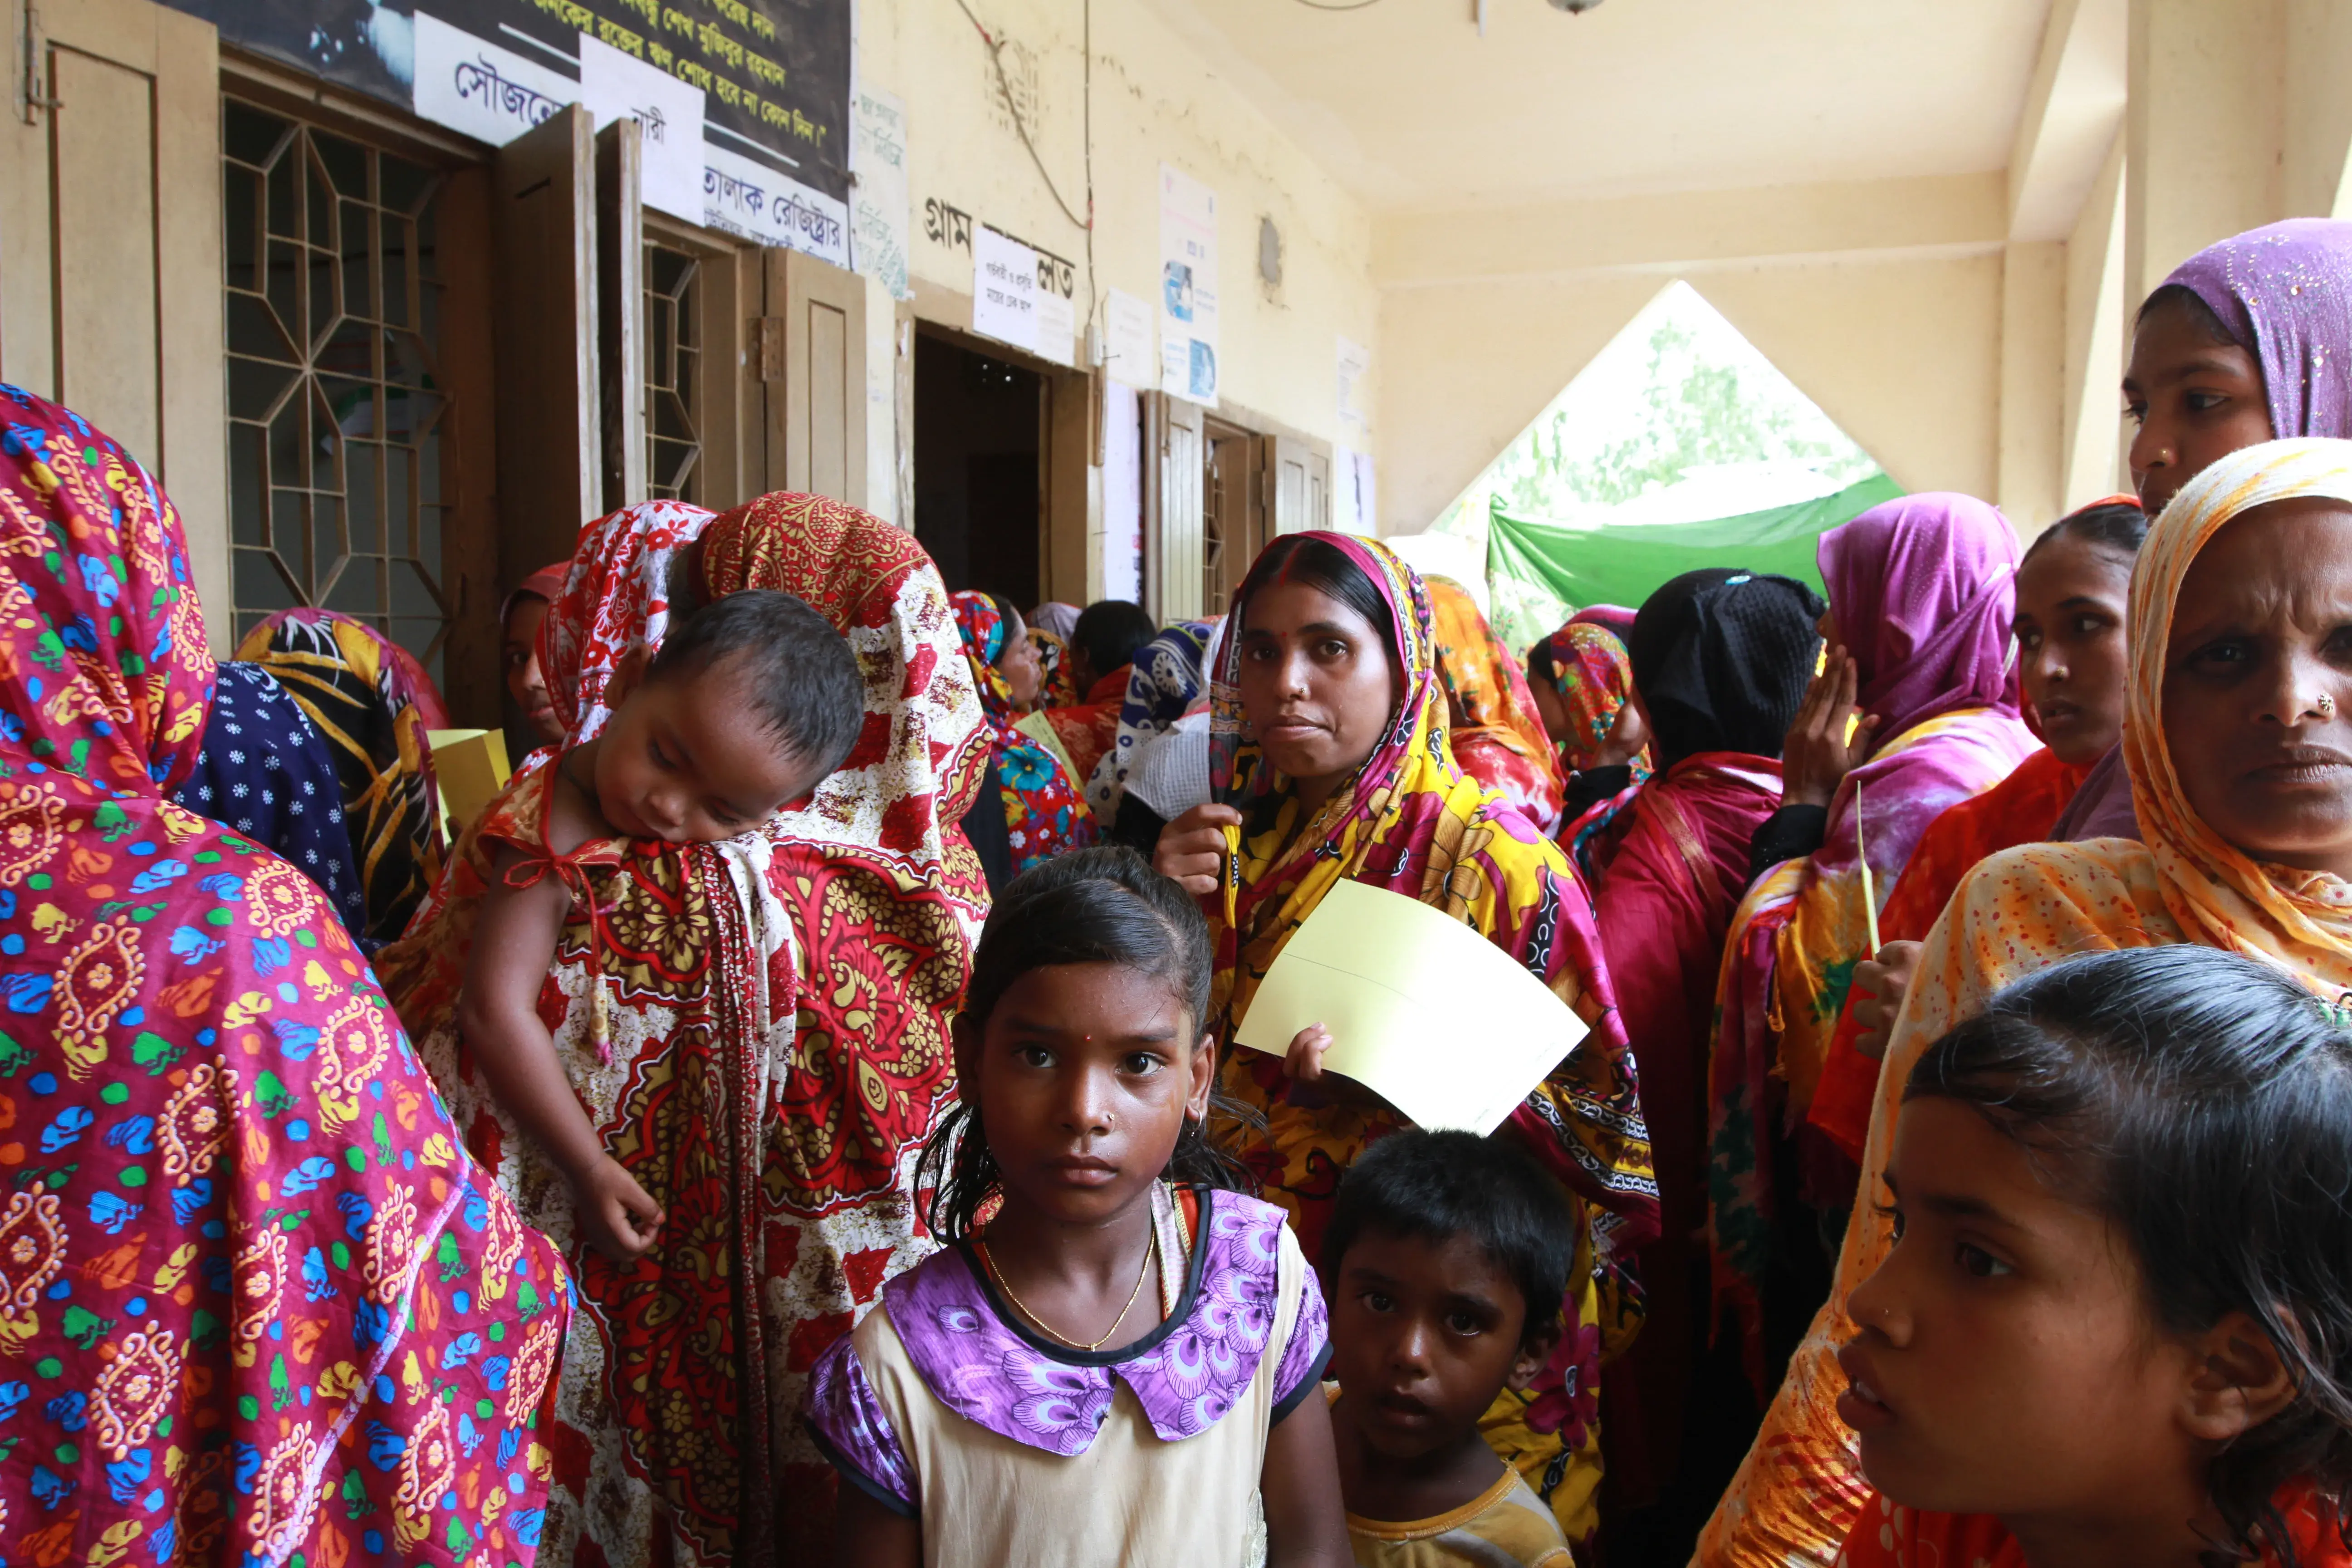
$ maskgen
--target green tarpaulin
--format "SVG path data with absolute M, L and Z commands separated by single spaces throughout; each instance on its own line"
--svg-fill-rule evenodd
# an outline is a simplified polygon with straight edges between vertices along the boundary
M 1821 590 L 1815 544 L 1821 533 L 1905 492 L 1890 477 L 1881 474 L 1817 500 L 1734 517 L 1676 524 L 1571 527 L 1512 518 L 1497 496 L 1491 504 L 1487 569 L 1495 626 L 1508 645 L 1521 650 L 1553 629 L 1574 609 L 1600 603 L 1638 607 L 1655 588 L 1684 572 L 1707 566 L 1730 566 L 1791 576 Z

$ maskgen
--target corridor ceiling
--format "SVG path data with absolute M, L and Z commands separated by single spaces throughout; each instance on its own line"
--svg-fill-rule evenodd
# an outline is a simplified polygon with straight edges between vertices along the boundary
M 1538 0 L 1486 0 L 1486 36 L 1474 24 L 1474 0 L 1381 0 L 1349 12 L 1319 10 L 1296 0 L 1150 0 L 1158 9 L 1319 163 L 1375 210 L 1442 209 L 1629 195 L 1972 173 L 2008 164 L 2053 0 L 1611 0 L 1579 16 Z

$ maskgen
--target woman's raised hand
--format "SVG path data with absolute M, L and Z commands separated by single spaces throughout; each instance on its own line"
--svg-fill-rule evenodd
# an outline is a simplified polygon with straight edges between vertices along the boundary
M 1241 814 L 1233 807 L 1213 803 L 1192 808 L 1165 826 L 1155 847 L 1154 866 L 1160 873 L 1178 882 L 1188 892 L 1199 897 L 1217 892 L 1227 851 L 1224 829 L 1241 824 Z
M 1784 805 L 1829 805 L 1846 773 L 1868 757 L 1880 719 L 1873 714 L 1853 722 L 1859 668 L 1843 646 L 1832 648 L 1823 671 L 1812 679 L 1785 739 L 1783 755 Z
M 1625 766 L 1633 763 L 1650 742 L 1651 733 L 1640 710 L 1632 700 L 1621 705 L 1611 728 L 1595 752 L 1594 767 Z

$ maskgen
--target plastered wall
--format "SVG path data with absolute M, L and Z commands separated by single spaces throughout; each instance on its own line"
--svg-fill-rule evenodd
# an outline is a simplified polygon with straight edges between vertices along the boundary
M 1375 350 L 1361 404 L 1371 408 L 1381 370 L 1367 211 L 1257 112 L 1209 57 L 1162 22 L 1143 0 L 1092 0 L 1091 12 L 1093 184 L 1096 220 L 1090 261 L 1087 233 L 1064 215 L 1002 107 L 987 48 L 956 0 L 859 0 L 860 83 L 896 94 L 907 104 L 911 216 L 909 256 L 920 314 L 955 326 L 969 324 L 971 251 L 932 231 L 929 204 L 938 203 L 1073 262 L 1079 336 L 1091 302 L 1112 287 L 1152 302 L 1160 273 L 1159 167 L 1163 161 L 1211 186 L 1218 195 L 1221 397 L 1312 437 L 1363 447 L 1366 433 L 1340 427 L 1337 400 L 1336 342 L 1341 334 Z M 1082 7 L 1057 0 L 973 0 L 973 12 L 1006 42 L 1002 58 L 1045 167 L 1076 216 L 1085 216 L 1087 65 Z M 1260 218 L 1271 217 L 1281 237 L 1281 283 L 1263 284 L 1258 269 Z
M 2003 276 L 1997 175 L 1630 199 L 1454 223 L 1453 244 L 1432 243 L 1447 226 L 1430 217 L 1381 216 L 1377 254 L 1384 285 L 1380 336 L 1383 361 L 1377 450 L 1382 531 L 1411 532 L 1426 525 L 1663 285 L 1684 278 L 1906 488 L 1994 494 L 1999 479 Z

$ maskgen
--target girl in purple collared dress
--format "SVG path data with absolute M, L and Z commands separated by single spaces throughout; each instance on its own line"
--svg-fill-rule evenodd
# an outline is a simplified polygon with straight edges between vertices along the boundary
M 934 1189 L 928 1221 L 947 1247 L 885 1286 L 877 1308 L 815 1365 L 804 1418 L 842 1476 L 842 1563 L 858 1567 L 1058 1563 L 1329 1565 L 1350 1563 L 1325 1401 L 1313 1397 L 1328 1355 L 1323 1297 L 1281 1210 L 1229 1189 L 1229 1167 L 1203 1136 L 1215 1075 L 1215 1040 L 1202 1031 L 1212 966 L 1206 928 L 1194 902 L 1126 848 L 1093 848 L 1057 857 L 1014 880 L 987 922 L 954 1039 L 963 1100 L 925 1148 L 916 1186 Z

